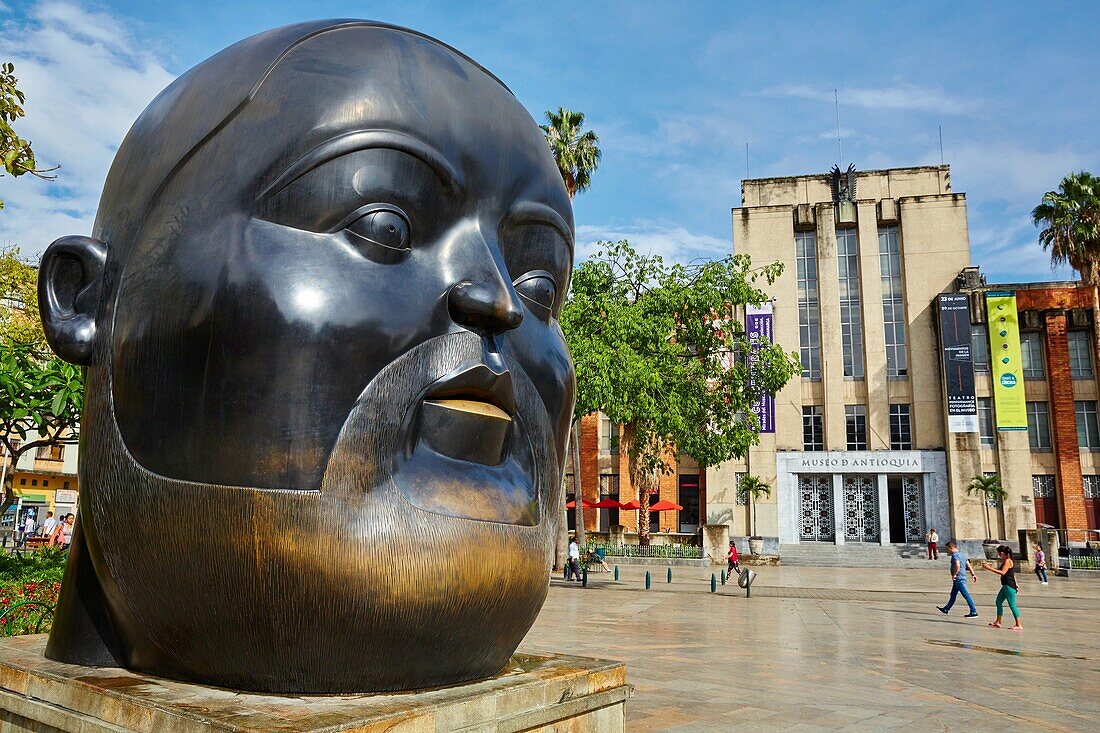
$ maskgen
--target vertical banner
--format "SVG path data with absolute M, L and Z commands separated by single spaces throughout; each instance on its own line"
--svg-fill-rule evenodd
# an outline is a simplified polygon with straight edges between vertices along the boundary
M 773 318 L 772 305 L 769 301 L 759 306 L 746 304 L 746 334 L 750 344 L 749 362 L 751 375 L 754 364 L 754 353 L 764 344 L 773 344 Z M 774 433 L 774 397 L 769 394 L 764 394 L 752 405 L 752 409 L 760 425 L 760 433 Z
M 997 430 L 1002 431 L 1027 429 L 1026 411 L 1016 298 L 1014 292 L 988 291 L 986 295 L 988 330 L 990 339 L 990 357 L 992 366 L 994 401 Z
M 938 296 L 939 318 L 943 368 L 945 379 L 945 391 L 948 429 L 949 433 L 974 433 L 979 432 L 976 404 L 975 381 L 971 350 L 971 326 L 968 295 L 962 294 L 944 294 Z

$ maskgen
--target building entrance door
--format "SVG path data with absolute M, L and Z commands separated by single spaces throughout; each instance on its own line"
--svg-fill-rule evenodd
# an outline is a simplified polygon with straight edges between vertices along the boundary
M 830 542 L 834 541 L 834 511 L 832 493 L 832 477 L 828 475 L 799 475 L 797 479 L 800 505 L 800 541 L 821 541 Z
M 920 476 L 904 475 L 890 475 L 887 480 L 889 515 L 890 543 L 922 542 L 925 531 L 925 513 L 922 481 Z
M 845 542 L 880 542 L 880 524 L 875 476 L 863 475 L 847 475 L 843 477 L 844 527 Z

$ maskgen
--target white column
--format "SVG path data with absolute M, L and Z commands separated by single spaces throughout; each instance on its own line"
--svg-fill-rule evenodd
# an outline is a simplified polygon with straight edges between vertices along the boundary
M 890 543 L 890 522 L 888 494 L 888 480 L 886 474 L 879 474 L 876 478 L 877 488 L 878 508 L 880 531 L 880 545 L 885 545 Z
M 833 505 L 835 543 L 838 545 L 844 544 L 844 513 L 843 490 L 843 479 L 841 474 L 832 474 L 832 483 Z

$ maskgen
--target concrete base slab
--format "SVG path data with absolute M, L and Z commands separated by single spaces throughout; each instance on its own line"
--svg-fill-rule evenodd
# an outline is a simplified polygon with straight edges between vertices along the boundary
M 58 663 L 43 657 L 46 635 L 0 638 L 0 733 L 117 733 L 135 731 L 162 733 L 378 733 L 509 732 L 530 731 L 562 733 L 620 733 L 625 730 L 625 704 L 633 689 L 625 683 L 625 665 L 596 659 L 558 655 L 531 655 L 518 652 L 503 673 L 481 682 L 404 694 L 317 696 L 280 696 L 241 692 L 174 681 L 115 668 L 92 668 Z

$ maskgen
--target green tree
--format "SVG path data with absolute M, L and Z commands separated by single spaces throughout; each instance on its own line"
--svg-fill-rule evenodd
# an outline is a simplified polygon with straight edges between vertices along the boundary
M 1100 324 L 1100 216 L 1100 178 L 1082 170 L 1066 176 L 1061 182 L 1057 191 L 1048 191 L 1032 212 L 1033 224 L 1042 228 L 1039 234 L 1039 241 L 1044 250 L 1049 250 L 1053 266 L 1067 264 L 1078 272 L 1083 281 L 1092 288 L 1092 303 L 1094 322 Z M 1094 355 L 1100 360 L 1100 329 L 1094 335 Z
M 18 247 L 0 251 L 0 342 L 35 343 L 43 350 L 48 350 L 43 334 L 37 300 L 37 268 L 22 259 Z
M 14 74 L 14 65 L 6 62 L 0 65 L 0 160 L 3 164 L 3 170 L 15 178 L 28 173 L 46 180 L 51 180 L 56 177 L 47 174 L 56 167 L 42 170 L 38 168 L 31 142 L 18 136 L 12 125 L 26 114 L 22 106 L 25 102 L 25 95 L 18 87 L 18 81 Z M 0 199 L 0 210 L 4 202 Z
M 545 112 L 549 124 L 541 126 L 571 200 L 580 192 L 587 191 L 591 184 L 591 175 L 598 167 L 601 156 L 597 135 L 591 131 L 581 132 L 585 117 L 583 113 L 576 112 L 560 107 L 557 113 Z M 571 437 L 574 493 L 577 504 L 575 510 L 578 545 L 583 549 L 586 544 L 583 509 L 583 496 L 580 466 L 580 449 L 581 425 L 579 416 L 574 422 Z M 559 560 L 556 566 L 561 566 L 566 544 L 566 519 L 564 516 L 559 534 Z
M 549 124 L 540 126 L 545 135 L 571 199 L 579 192 L 584 192 L 591 186 L 591 174 L 598 168 L 601 157 L 598 136 L 592 130 L 581 132 L 586 115 L 562 107 L 556 112 L 545 112 Z
M 801 368 L 797 355 L 785 352 L 777 345 L 761 345 L 748 360 L 749 343 L 738 315 L 740 307 L 768 300 L 756 283 L 773 283 L 783 270 L 780 262 L 754 268 L 746 254 L 690 265 L 665 263 L 660 256 L 638 254 L 626 241 L 598 244 L 602 250 L 576 268 L 561 323 L 578 372 L 576 418 L 602 409 L 612 421 L 624 425 L 619 449 L 627 449 L 630 478 L 641 505 L 639 528 L 641 542 L 649 542 L 649 495 L 658 485 L 660 475 L 674 470 L 674 449 L 691 454 L 703 467 L 741 456 L 758 440 L 759 424 L 749 407 L 764 394 L 776 394 Z
M 63 361 L 54 355 L 42 351 L 33 344 L 2 340 L 0 344 L 0 442 L 4 455 L 3 460 L 11 458 L 13 468 L 23 454 L 44 446 L 76 443 L 84 401 L 83 369 Z M 11 481 L 5 481 L 0 516 L 16 501 Z
M 747 498 L 752 506 L 752 525 L 750 529 L 750 537 L 754 538 L 757 537 L 756 529 L 757 525 L 756 512 L 757 503 L 763 498 L 770 497 L 772 492 L 770 485 L 755 475 L 748 474 L 743 476 L 736 489 L 738 496 Z
M 969 495 L 981 497 L 985 510 L 985 514 L 987 539 L 992 539 L 992 526 L 989 511 L 991 505 L 1001 506 L 1008 493 L 1003 487 L 999 475 L 995 474 L 978 474 L 973 477 L 965 489 Z

